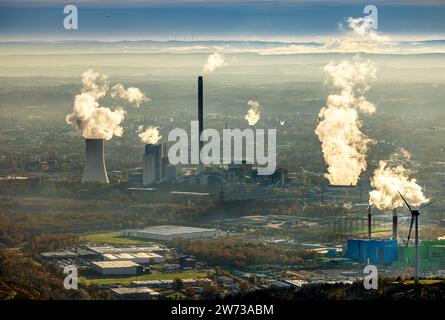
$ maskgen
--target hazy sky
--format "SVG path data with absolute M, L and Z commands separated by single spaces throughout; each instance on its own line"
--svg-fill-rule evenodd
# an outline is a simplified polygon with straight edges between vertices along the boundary
M 349 16 L 358 17 L 363 16 L 363 8 L 365 4 L 376 4 L 379 10 L 379 31 L 386 34 L 408 36 L 425 36 L 441 38 L 445 32 L 445 1 L 313 1 L 283 0 L 279 1 L 251 0 L 237 1 L 233 0 L 219 1 L 188 0 L 146 1 L 8 1 L 0 0 L 0 40 L 57 39 L 94 39 L 98 40 L 143 39 L 172 39 L 176 36 L 178 40 L 203 39 L 308 38 L 335 34 L 339 33 L 339 25 Z M 79 11 L 79 29 L 67 31 L 63 27 L 63 8 L 66 3 L 77 4 Z

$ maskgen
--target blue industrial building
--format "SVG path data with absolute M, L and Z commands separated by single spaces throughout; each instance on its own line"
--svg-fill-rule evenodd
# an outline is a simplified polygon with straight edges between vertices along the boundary
M 345 257 L 354 260 L 364 262 L 368 262 L 375 264 L 391 264 L 398 260 L 398 253 L 397 242 L 396 240 L 374 239 L 349 239 L 347 242 L 347 248 L 346 252 Z

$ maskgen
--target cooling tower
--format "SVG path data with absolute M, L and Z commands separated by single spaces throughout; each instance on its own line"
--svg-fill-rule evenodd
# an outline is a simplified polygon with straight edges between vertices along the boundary
M 203 143 L 200 138 L 203 130 L 203 77 L 199 75 L 198 80 L 198 112 L 199 132 L 199 138 L 198 136 L 199 144 L 199 150 L 201 151 L 203 144 Z
M 85 165 L 83 175 L 81 181 L 82 183 L 86 182 L 90 182 L 109 183 L 105 166 L 104 157 L 104 139 L 85 139 L 86 146 L 85 161 Z

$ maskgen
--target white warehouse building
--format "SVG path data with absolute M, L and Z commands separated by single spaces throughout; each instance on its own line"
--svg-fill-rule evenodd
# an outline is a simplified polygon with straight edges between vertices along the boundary
M 142 252 L 138 252 L 140 253 L 126 253 L 104 254 L 103 256 L 106 261 L 131 261 L 137 263 L 144 264 L 148 264 L 159 263 L 165 261 L 164 257 L 158 254 L 154 253 Z
M 135 275 L 142 272 L 142 266 L 132 261 L 98 261 L 96 262 L 92 262 L 92 269 L 97 272 L 103 275 Z
M 182 226 L 166 225 L 157 226 L 147 227 L 143 229 L 124 230 L 120 233 L 124 237 L 136 238 L 145 239 L 164 240 L 168 241 L 172 240 L 176 238 L 191 239 L 197 238 L 214 237 L 218 233 L 216 229 L 210 229 L 191 227 Z

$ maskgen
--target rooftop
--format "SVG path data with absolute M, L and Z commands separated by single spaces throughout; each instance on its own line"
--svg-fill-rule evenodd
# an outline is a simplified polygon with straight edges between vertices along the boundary
M 201 232 L 211 232 L 216 231 L 215 229 L 211 229 L 192 227 L 182 226 L 166 225 L 162 225 L 160 226 L 155 226 L 147 227 L 142 229 L 132 230 L 133 231 L 134 231 L 157 234 L 166 235 L 172 235 L 183 234 Z
M 108 254 L 104 254 L 103 256 L 111 260 L 124 259 L 122 260 L 129 259 L 140 258 L 144 259 L 144 258 L 148 259 L 155 258 L 162 258 L 162 256 L 154 253 L 140 252 L 138 253 L 120 253 Z
M 139 266 L 138 264 L 132 261 L 128 261 L 124 260 L 122 261 L 101 261 L 91 262 L 95 265 L 101 268 L 113 268 L 130 267 Z
M 117 294 L 119 295 L 128 294 L 142 294 L 144 293 L 152 295 L 159 295 L 159 293 L 152 289 L 147 287 L 138 287 L 130 288 L 126 287 L 123 287 L 119 288 L 113 288 L 112 291 Z
M 103 254 L 112 253 L 110 254 L 125 253 L 132 253 L 143 252 L 145 253 L 155 251 L 164 251 L 166 250 L 162 247 L 156 244 L 149 244 L 151 245 L 139 246 L 90 246 L 87 248 L 97 253 Z

